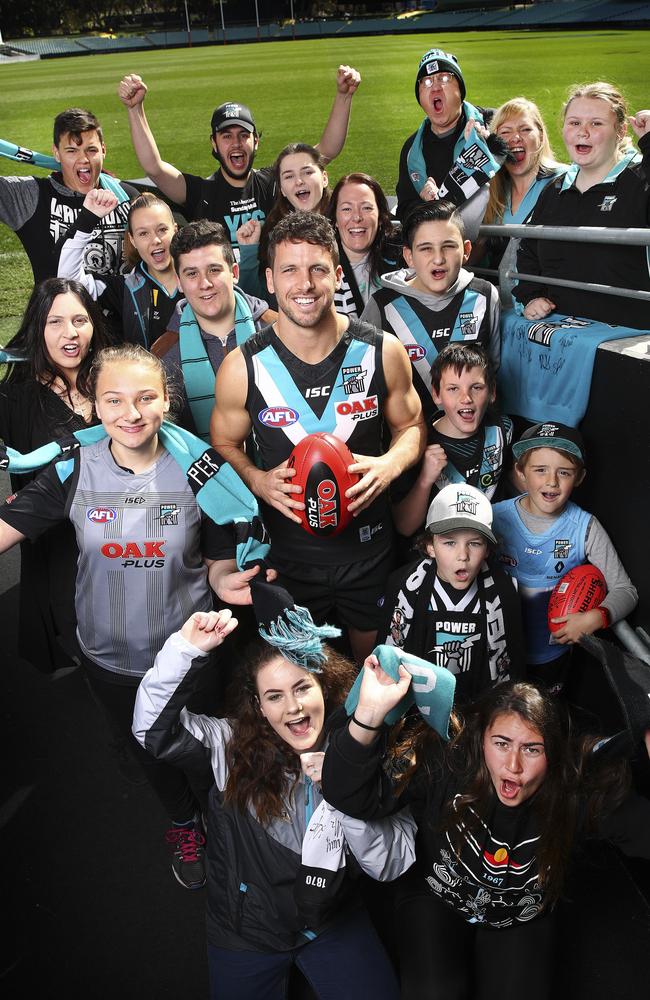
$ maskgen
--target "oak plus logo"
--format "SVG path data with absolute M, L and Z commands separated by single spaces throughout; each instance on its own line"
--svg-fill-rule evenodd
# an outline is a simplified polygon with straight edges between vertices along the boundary
M 165 564 L 164 540 L 130 541 L 123 542 L 113 541 L 103 544 L 100 549 L 101 555 L 108 559 L 119 561 L 123 568 L 143 569 L 163 568 Z

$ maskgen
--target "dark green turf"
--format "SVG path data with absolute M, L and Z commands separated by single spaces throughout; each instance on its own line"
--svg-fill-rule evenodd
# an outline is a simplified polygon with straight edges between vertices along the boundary
M 622 86 L 633 111 L 647 106 L 647 49 L 650 36 L 642 31 L 570 32 L 488 32 L 333 39 L 202 48 L 71 58 L 0 66 L 0 83 L 3 92 L 2 137 L 41 151 L 50 150 L 52 117 L 67 106 L 80 105 L 95 111 L 103 123 L 108 148 L 107 167 L 123 178 L 138 177 L 142 174 L 131 147 L 125 113 L 115 94 L 118 81 L 126 72 L 138 72 L 150 86 L 146 108 L 163 156 L 181 169 L 207 175 L 214 167 L 209 145 L 209 120 L 215 105 L 233 98 L 251 105 L 263 135 L 258 162 L 269 164 L 285 143 L 296 140 L 317 141 L 331 104 L 336 66 L 341 62 L 357 66 L 364 80 L 356 97 L 347 147 L 329 171 L 333 182 L 344 172 L 361 168 L 377 177 L 388 193 L 393 193 L 400 146 L 422 117 L 414 96 L 413 83 L 420 54 L 436 43 L 456 53 L 464 71 L 470 101 L 495 106 L 520 93 L 539 102 L 558 153 L 563 152 L 558 129 L 561 104 L 568 88 L 574 82 L 605 78 Z M 12 331 L 1 320 L 19 314 L 31 288 L 31 273 L 17 238 L 0 225 L 0 339 Z M 0 158 L 0 174 L 31 173 L 30 169 Z

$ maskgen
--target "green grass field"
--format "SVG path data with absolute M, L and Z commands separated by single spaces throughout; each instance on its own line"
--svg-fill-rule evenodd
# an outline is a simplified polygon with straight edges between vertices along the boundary
M 4 92 L 1 137 L 44 152 L 50 150 L 52 120 L 60 110 L 73 105 L 88 107 L 102 120 L 108 149 L 107 167 L 123 179 L 143 175 L 131 148 L 126 115 L 115 94 L 118 81 L 127 72 L 139 73 L 150 87 L 146 108 L 163 156 L 179 168 L 204 175 L 214 168 L 209 145 L 209 120 L 215 105 L 232 98 L 251 105 L 263 135 L 257 162 L 267 165 L 288 141 L 317 141 L 331 103 L 336 65 L 344 62 L 358 67 L 364 81 L 355 98 L 347 147 L 329 171 L 332 181 L 349 170 L 362 169 L 377 177 L 388 193 L 393 193 L 401 144 L 423 117 L 414 97 L 414 80 L 419 57 L 427 48 L 437 44 L 457 54 L 466 80 L 469 100 L 495 107 L 511 96 L 524 95 L 536 101 L 542 109 L 557 153 L 563 149 L 559 133 L 559 113 L 568 86 L 579 81 L 605 78 L 621 86 L 633 111 L 647 106 L 647 33 L 640 31 L 577 31 L 573 32 L 487 32 L 335 39 L 148 52 L 63 59 L 0 66 L 0 84 Z M 18 239 L 0 224 L 0 342 L 10 337 L 31 289 L 31 271 Z M 32 173 L 31 169 L 0 158 L 0 174 Z

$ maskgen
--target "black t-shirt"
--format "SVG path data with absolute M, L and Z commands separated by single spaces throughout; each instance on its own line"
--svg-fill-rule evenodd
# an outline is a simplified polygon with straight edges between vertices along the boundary
M 187 188 L 187 195 L 183 213 L 189 221 L 205 218 L 223 224 L 230 237 L 233 247 L 237 248 L 236 233 L 240 226 L 251 219 L 256 219 L 263 223 L 275 200 L 275 183 L 273 167 L 267 167 L 252 170 L 245 187 L 236 187 L 230 184 L 221 170 L 216 171 L 210 178 L 204 178 L 189 174 L 183 174 Z

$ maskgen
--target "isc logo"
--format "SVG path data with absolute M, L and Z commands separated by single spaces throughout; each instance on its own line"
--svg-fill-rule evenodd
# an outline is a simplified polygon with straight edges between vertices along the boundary
M 406 346 L 406 348 L 410 361 L 414 362 L 423 358 L 426 354 L 425 349 L 420 346 L 415 344 L 411 344 Z
M 106 523 L 113 521 L 117 518 L 117 514 L 116 510 L 111 508 L 97 507 L 88 510 L 86 515 L 88 520 L 95 523 Z
M 289 407 L 273 406 L 275 407 L 269 407 L 261 411 L 258 416 L 259 421 L 266 426 L 274 428 L 281 428 L 290 426 L 298 421 L 299 415 L 296 411 Z

